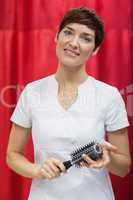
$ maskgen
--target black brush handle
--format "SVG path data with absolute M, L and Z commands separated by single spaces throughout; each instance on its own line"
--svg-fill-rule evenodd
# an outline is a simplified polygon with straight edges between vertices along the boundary
M 66 169 L 66 170 L 70 168 L 73 164 L 72 165 L 71 160 L 67 160 L 69 161 L 64 161 L 63 163 Z
M 63 164 L 64 165 L 66 170 L 70 168 L 73 164 L 72 164 L 71 160 L 67 160 L 69 161 L 64 161 Z M 58 167 L 60 171 L 61 173 L 61 169 Z

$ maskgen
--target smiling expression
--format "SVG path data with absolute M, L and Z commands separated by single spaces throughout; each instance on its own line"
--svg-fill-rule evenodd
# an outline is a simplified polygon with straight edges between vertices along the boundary
M 83 66 L 88 59 L 89 57 L 90 59 L 91 55 L 96 53 L 96 51 L 94 51 L 95 45 L 95 31 L 89 28 L 85 25 L 80 24 L 76 23 L 71 23 L 67 25 L 66 25 L 57 36 L 55 42 L 56 40 L 56 53 L 59 60 L 59 62 L 61 65 L 72 66 Z

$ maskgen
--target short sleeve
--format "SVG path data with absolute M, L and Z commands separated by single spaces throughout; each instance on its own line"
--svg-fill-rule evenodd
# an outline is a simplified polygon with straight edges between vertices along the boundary
M 115 88 L 114 87 L 114 91 L 112 100 L 108 107 L 106 111 L 105 124 L 105 130 L 110 132 L 113 131 L 120 130 L 118 129 L 124 128 L 129 126 L 129 124 L 126 110 L 124 101 L 121 95 L 117 89 Z
M 31 114 L 29 100 L 28 89 L 28 85 L 27 85 L 22 92 L 20 96 L 14 111 L 10 119 L 13 122 L 23 127 L 27 128 L 31 128 L 31 122 L 32 122 L 31 118 Z

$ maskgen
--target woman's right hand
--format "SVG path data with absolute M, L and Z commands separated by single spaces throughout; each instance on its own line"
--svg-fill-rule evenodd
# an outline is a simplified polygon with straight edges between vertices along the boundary
M 66 170 L 66 169 L 62 162 L 60 160 L 53 158 L 49 158 L 49 159 L 45 161 L 42 165 L 35 164 L 34 167 L 35 165 L 35 169 L 34 178 L 37 179 L 48 179 L 50 180 L 55 178 L 61 175 L 62 172 L 64 172 L 65 174 Z

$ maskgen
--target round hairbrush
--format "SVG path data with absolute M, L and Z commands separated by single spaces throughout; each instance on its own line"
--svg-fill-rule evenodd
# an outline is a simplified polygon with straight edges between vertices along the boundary
M 84 161 L 85 163 L 85 161 L 82 156 L 84 154 L 88 155 L 92 160 L 96 161 L 102 158 L 103 152 L 102 148 L 100 144 L 95 142 L 91 142 L 87 144 L 83 146 L 82 146 L 74 151 L 70 154 L 71 158 L 72 159 L 64 162 L 63 163 L 66 169 L 68 169 L 72 166 L 75 165 L 76 167 L 80 167 L 80 162 Z

